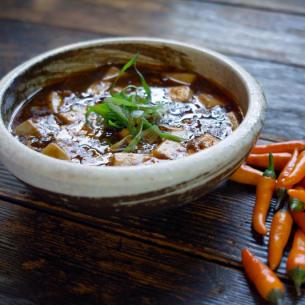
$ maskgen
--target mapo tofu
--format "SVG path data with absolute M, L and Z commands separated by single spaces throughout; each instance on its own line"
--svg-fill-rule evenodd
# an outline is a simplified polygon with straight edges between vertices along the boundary
M 242 114 L 236 102 L 228 93 L 213 82 L 192 71 L 186 71 L 167 66 L 137 65 L 137 70 L 131 67 L 127 70 L 116 64 L 111 65 L 105 64 L 93 70 L 79 72 L 68 76 L 53 84 L 41 89 L 24 101 L 18 111 L 14 114 L 10 123 L 10 133 L 25 145 L 39 153 L 68 162 L 100 166 L 134 166 L 155 164 L 186 157 L 217 144 L 231 134 L 238 126 L 242 120 Z M 130 63 L 136 64 L 137 55 Z

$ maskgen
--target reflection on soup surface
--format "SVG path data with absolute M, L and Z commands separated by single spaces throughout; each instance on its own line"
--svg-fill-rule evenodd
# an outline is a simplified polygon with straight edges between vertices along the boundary
M 242 120 L 242 114 L 237 104 L 230 95 L 214 83 L 195 73 L 165 66 L 137 65 L 137 70 L 133 67 L 122 71 L 122 65 L 102 65 L 94 70 L 79 72 L 62 79 L 56 83 L 41 89 L 26 99 L 12 117 L 9 129 L 13 136 L 31 149 L 49 156 L 70 162 L 91 165 L 113 166 L 146 165 L 185 157 L 216 144 L 231 134 Z M 137 60 L 134 58 L 130 65 Z

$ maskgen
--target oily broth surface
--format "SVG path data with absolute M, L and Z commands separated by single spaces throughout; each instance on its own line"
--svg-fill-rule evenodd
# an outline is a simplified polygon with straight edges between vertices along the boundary
M 110 144 L 120 141 L 117 130 L 110 128 L 105 128 L 103 121 L 99 116 L 94 114 L 90 116 L 92 128 L 85 123 L 85 119 L 66 125 L 50 107 L 49 97 L 50 93 L 55 92 L 63 99 L 59 107 L 59 112 L 63 113 L 72 110 L 86 112 L 87 107 L 102 103 L 104 98 L 110 96 L 109 92 L 114 79 L 101 81 L 110 66 L 106 65 L 93 70 L 76 73 L 40 90 L 25 101 L 12 118 L 9 129 L 15 138 L 35 151 L 40 152 L 51 143 L 60 143 L 70 157 L 70 162 L 92 165 L 112 165 Z M 165 67 L 138 65 L 138 69 L 144 77 L 152 92 L 152 103 L 162 102 L 163 106 L 168 109 L 161 123 L 160 129 L 165 132 L 178 131 L 182 129 L 186 130 L 185 137 L 188 141 L 201 136 L 207 132 L 216 138 L 222 140 L 232 133 L 232 124 L 225 114 L 233 112 L 238 122 L 242 121 L 242 114 L 234 100 L 214 83 L 197 74 L 195 81 L 189 86 L 194 94 L 188 103 L 172 101 L 169 92 L 169 88 L 184 85 L 165 77 L 161 73 L 168 72 L 189 72 L 175 69 L 171 67 Z M 141 82 L 134 69 L 130 68 L 117 81 L 116 86 L 119 90 L 129 85 L 141 86 Z M 14 129 L 28 119 L 32 119 L 39 128 L 41 136 L 30 135 L 18 133 Z M 207 109 L 197 97 L 202 93 L 216 96 L 223 102 L 222 106 L 217 106 Z M 133 152 L 139 154 L 149 154 L 163 141 L 159 138 L 154 144 L 140 143 Z M 121 70 L 122 65 L 111 65 Z M 154 163 L 153 160 L 145 164 Z

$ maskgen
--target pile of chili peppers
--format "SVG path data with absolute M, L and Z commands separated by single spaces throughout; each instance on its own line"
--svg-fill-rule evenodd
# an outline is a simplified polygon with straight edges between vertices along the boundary
M 284 297 L 284 286 L 273 271 L 277 268 L 281 261 L 284 249 L 288 241 L 294 221 L 299 227 L 294 236 L 293 245 L 288 257 L 286 270 L 291 279 L 294 281 L 298 296 L 302 295 L 300 285 L 305 281 L 305 165 L 305 141 L 291 141 L 286 142 L 255 146 L 246 161 L 249 165 L 244 164 L 230 177 L 230 180 L 246 184 L 256 185 L 256 197 L 252 220 L 254 230 L 260 234 L 264 235 L 268 233 L 265 221 L 274 191 L 276 192 L 278 200 L 275 208 L 277 211 L 273 218 L 269 235 L 269 251 L 268 255 L 269 267 L 262 262 L 257 258 L 247 249 L 242 249 L 242 263 L 248 275 L 263 298 L 273 303 L 281 304 Z M 267 168 L 264 173 L 248 165 Z M 277 179 L 275 170 L 281 171 Z

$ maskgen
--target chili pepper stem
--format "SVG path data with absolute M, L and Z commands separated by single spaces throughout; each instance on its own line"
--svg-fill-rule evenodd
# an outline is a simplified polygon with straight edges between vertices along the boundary
M 276 191 L 277 197 L 278 195 L 278 200 L 276 206 L 275 205 L 275 210 L 278 210 L 281 205 L 287 196 L 287 189 L 285 188 L 281 188 L 279 187 Z
M 291 198 L 289 202 L 290 208 L 292 211 L 296 212 L 300 212 L 304 210 L 304 203 L 296 198 Z
M 301 295 L 301 282 L 300 284 L 297 280 L 294 284 L 295 284 L 295 287 L 297 292 L 297 296 L 300 297 Z
M 242 263 L 248 276 L 254 284 L 256 288 L 260 294 L 264 299 L 277 304 L 281 304 L 281 300 L 284 299 L 284 295 L 285 291 L 283 284 L 273 271 L 267 266 L 257 258 L 247 249 L 243 249 L 241 255 L 242 253 Z
M 274 179 L 276 179 L 276 175 L 274 171 L 274 162 L 272 153 L 269 153 L 269 166 L 265 171 L 262 176 L 270 177 Z
M 278 305 L 281 305 L 282 303 L 283 298 L 284 300 L 284 292 L 280 289 L 274 289 L 268 294 L 267 298 L 269 301 Z
M 305 283 L 305 270 L 298 266 L 293 269 L 287 272 L 290 277 L 294 282 L 298 297 L 299 296 L 301 296 L 301 285 L 304 281 Z
M 289 205 L 287 202 L 287 205 L 286 203 L 280 211 L 281 212 L 286 212 L 290 214 L 289 209 Z

